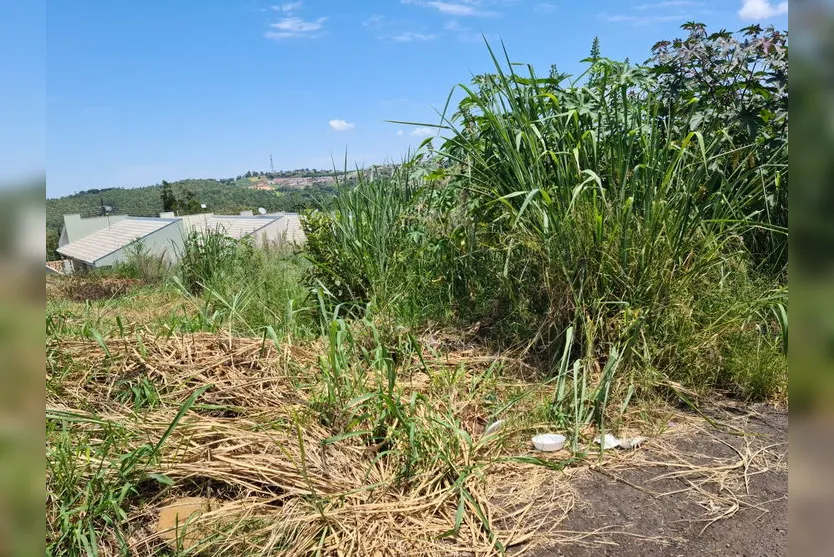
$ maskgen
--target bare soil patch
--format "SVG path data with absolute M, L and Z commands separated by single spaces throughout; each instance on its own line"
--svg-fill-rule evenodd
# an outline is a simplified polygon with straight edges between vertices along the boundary
M 705 412 L 725 426 L 721 432 L 698 417 L 687 423 L 674 424 L 668 433 L 637 451 L 631 461 L 590 468 L 577 479 L 575 507 L 558 526 L 564 540 L 528 554 L 537 556 L 566 555 L 579 557 L 609 555 L 623 557 L 651 555 L 674 556 L 706 555 L 779 556 L 788 554 L 787 514 L 788 498 L 787 433 L 788 413 L 763 404 L 745 409 L 726 401 Z

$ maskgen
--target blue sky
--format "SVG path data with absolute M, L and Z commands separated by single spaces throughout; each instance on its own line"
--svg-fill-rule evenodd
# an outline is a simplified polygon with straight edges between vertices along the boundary
M 3 16 L 0 21 L 0 68 L 4 77 L 0 89 L 0 189 L 8 185 L 17 185 L 36 176 L 44 177 L 45 157 L 44 139 L 46 123 L 45 116 L 45 64 L 46 48 L 44 20 L 45 4 L 30 1 L 24 2 L 7 2 L 3 4 Z
M 452 87 L 491 67 L 481 32 L 494 42 L 503 39 L 513 60 L 533 64 L 540 74 L 546 74 L 551 63 L 570 73 L 580 69 L 578 61 L 587 56 L 593 36 L 599 36 L 604 57 L 643 61 L 656 41 L 683 35 L 678 26 L 688 20 L 704 21 L 711 28 L 736 29 L 756 21 L 787 28 L 787 3 L 764 0 L 603 0 L 581 2 L 558 0 L 374 0 L 351 2 L 338 0 L 268 1 L 179 1 L 47 0 L 46 92 L 47 196 L 54 197 L 90 188 L 139 186 L 186 178 L 231 177 L 249 170 L 268 170 L 271 153 L 277 169 L 332 168 L 331 156 L 341 165 L 346 151 L 352 166 L 397 160 L 423 139 L 427 130 L 386 123 L 387 119 L 434 122 Z

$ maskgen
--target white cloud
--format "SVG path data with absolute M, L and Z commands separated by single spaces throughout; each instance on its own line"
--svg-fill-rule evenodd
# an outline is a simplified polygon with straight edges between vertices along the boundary
M 434 1 L 435 2 L 427 2 L 427 5 L 434 8 L 440 12 L 447 15 L 466 16 L 470 16 L 477 15 L 477 10 L 472 6 L 468 5 Z
M 276 30 L 265 33 L 266 38 L 277 39 L 306 37 L 313 38 L 317 36 L 327 18 L 321 17 L 314 21 L 306 21 L 297 17 L 287 17 L 280 21 L 269 25 Z
M 552 12 L 556 10 L 558 6 L 554 4 L 550 3 L 540 3 L 535 6 L 534 10 L 538 12 L 542 12 L 547 13 Z
M 429 128 L 421 126 L 416 128 L 409 133 L 409 135 L 414 136 L 427 136 L 432 135 L 435 133 Z
M 640 10 L 656 9 L 660 8 L 685 7 L 696 7 L 703 6 L 705 2 L 688 0 L 666 0 L 662 1 L 634 6 L 635 9 Z
M 487 17 L 500 15 L 492 11 L 484 10 L 479 7 L 483 0 L 460 0 L 456 2 L 431 1 L 419 0 L 400 0 L 404 4 L 413 4 L 424 7 L 432 8 L 445 15 L 460 17 Z
M 436 38 L 436 35 L 432 34 L 428 34 L 413 32 L 403 32 L 398 34 L 386 36 L 381 38 L 386 38 L 392 40 L 396 42 L 403 42 L 426 41 L 432 40 Z
M 637 25 L 643 25 L 653 23 L 671 21 L 684 21 L 691 19 L 691 15 L 687 14 L 664 15 L 642 16 L 638 16 L 619 14 L 614 15 L 601 15 L 601 18 L 607 21 L 623 23 L 631 23 Z
M 457 39 L 462 42 L 473 42 L 482 43 L 485 35 L 481 32 L 474 31 L 472 27 L 462 26 L 458 21 L 453 19 L 446 22 L 443 28 L 448 31 L 453 32 L 457 34 Z M 491 40 L 495 38 L 492 34 L 485 34 Z
M 279 5 L 275 5 L 271 6 L 272 10 L 289 13 L 302 7 L 302 1 L 298 1 L 296 2 L 292 2 L 286 3 Z
M 742 0 L 742 5 L 738 13 L 741 18 L 747 20 L 755 20 L 764 19 L 780 15 L 784 15 L 788 13 L 788 2 L 784 1 L 774 5 L 768 0 Z
M 404 131 L 401 129 L 397 131 L 396 135 L 398 136 L 402 136 L 404 135 Z
M 329 126 L 334 130 L 340 132 L 349 130 L 354 128 L 356 126 L 353 124 L 341 119 L 335 119 L 329 121 Z

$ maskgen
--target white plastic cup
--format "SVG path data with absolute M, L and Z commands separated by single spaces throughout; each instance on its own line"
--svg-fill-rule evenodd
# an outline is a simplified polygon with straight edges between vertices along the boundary
M 535 435 L 532 439 L 532 441 L 536 449 L 540 451 L 549 452 L 557 451 L 563 448 L 566 441 L 566 436 L 559 434 L 553 434 L 550 433 L 546 434 Z

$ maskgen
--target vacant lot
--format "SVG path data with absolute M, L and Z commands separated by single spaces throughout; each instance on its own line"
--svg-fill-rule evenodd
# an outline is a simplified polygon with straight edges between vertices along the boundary
M 442 114 L 438 136 L 385 176 L 361 173 L 337 185 L 333 200 L 302 218 L 307 243 L 298 254 L 215 233 L 188 236 L 174 268 L 138 254 L 105 274 L 49 279 L 47 315 L 47 541 L 49 554 L 366 555 L 615 554 L 779 554 L 785 551 L 788 307 L 787 262 L 787 37 L 783 32 L 752 26 L 733 34 L 688 22 L 685 38 L 658 42 L 646 66 L 591 56 L 586 74 L 571 78 L 552 69 L 546 78 L 490 48 L 494 70 L 457 89 L 458 106 Z M 535 452 L 530 437 L 545 432 L 564 434 L 566 445 L 556 452 Z M 594 439 L 617 434 L 630 449 L 601 449 Z
M 93 544 L 107 555 L 127 546 L 135 554 L 159 554 L 193 545 L 211 553 L 285 552 L 295 554 L 343 552 L 359 554 L 464 554 L 506 551 L 536 554 L 623 554 L 694 555 L 709 550 L 750 555 L 786 555 L 786 414 L 765 404 L 748 409 L 730 401 L 704 409 L 712 423 L 681 403 L 634 407 L 619 424 L 620 433 L 648 436 L 646 443 L 634 451 L 610 450 L 600 456 L 591 428 L 580 433 L 576 450 L 536 453 L 528 439 L 537 432 L 558 430 L 547 410 L 554 388 L 534 378 L 524 362 L 488 353 L 465 339 L 428 333 L 388 351 L 368 334 L 349 338 L 347 326 L 325 338 L 293 343 L 228 335 L 228 331 L 188 332 L 188 305 L 176 291 L 146 287 L 90 304 L 67 301 L 61 293 L 79 280 L 49 279 L 50 333 L 47 401 L 49 542 L 57 553 Z M 362 434 L 338 435 L 349 423 L 362 423 L 379 441 L 371 445 Z M 354 396 L 329 390 L 326 378 L 341 366 L 340 388 L 368 394 Z M 500 414 L 506 421 L 498 433 L 485 437 L 484 428 Z M 765 545 L 757 533 L 764 527 L 773 530 Z M 396 358 L 396 377 L 388 375 Z

